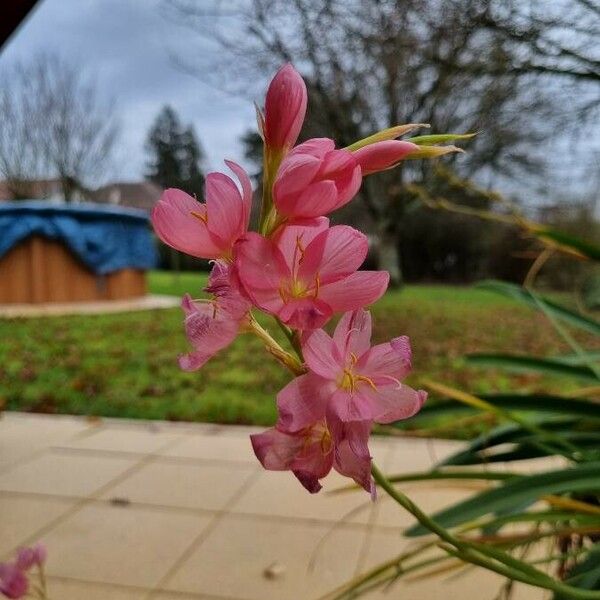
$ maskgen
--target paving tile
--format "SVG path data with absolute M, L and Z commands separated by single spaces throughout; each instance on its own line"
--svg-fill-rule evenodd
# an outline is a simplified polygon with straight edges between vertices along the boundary
M 122 587 L 104 585 L 95 583 L 74 581 L 50 577 L 48 581 L 48 591 L 50 598 L 60 600 L 145 600 L 149 593 L 148 591 Z
M 361 527 L 350 528 L 340 527 L 332 532 L 325 526 L 262 520 L 257 521 L 229 515 L 221 520 L 192 555 L 163 587 L 170 590 L 228 596 L 250 600 L 311 600 L 317 598 L 330 588 L 338 585 L 352 576 L 366 529 Z M 308 568 L 314 558 L 313 568 Z
M 66 417 L 53 417 L 29 415 L 21 413 L 0 412 L 0 471 L 54 444 L 65 442 L 88 430 L 93 429 L 92 425 L 81 419 Z
M 398 580 L 391 588 L 374 590 L 361 596 L 361 600 L 390 600 L 394 598 L 416 598 L 426 600 L 447 600 L 451 598 L 472 598 L 478 600 L 497 600 L 499 588 L 505 581 L 500 575 L 481 569 L 468 568 L 448 574 L 443 574 L 417 581 L 410 581 L 410 577 Z M 370 538 L 363 573 L 383 562 L 415 546 L 397 534 L 374 532 Z M 510 600 L 542 600 L 546 597 L 542 590 L 518 584 Z
M 160 593 L 155 593 L 148 598 L 148 600 L 240 600 L 242 599 L 222 596 L 216 596 L 201 594 L 191 594 L 176 592 L 158 592 Z
M 323 481 L 323 489 L 317 494 L 309 494 L 291 473 L 285 472 L 262 471 L 246 492 L 234 504 L 230 510 L 235 513 L 253 514 L 302 519 L 309 519 L 332 522 L 337 522 L 343 519 L 351 523 L 367 523 L 372 509 L 372 502 L 369 495 L 363 490 L 356 490 L 335 494 L 329 492 L 353 483 L 352 481 L 334 472 L 330 473 Z
M 295 477 L 290 472 L 275 472 L 262 470 L 257 479 L 231 508 L 231 512 L 248 514 L 271 515 L 292 518 L 337 522 L 343 520 L 349 523 L 367 524 L 370 518 L 373 504 L 368 494 L 361 489 L 352 490 L 340 493 L 331 493 L 354 484 L 351 479 L 344 477 L 333 471 L 322 481 L 323 489 L 317 494 L 311 495 L 303 488 Z M 383 465 L 390 451 L 390 445 L 385 441 L 374 438 L 370 444 L 370 450 L 375 462 Z
M 386 472 L 392 474 L 404 473 L 422 471 L 428 470 L 434 467 L 437 462 L 442 460 L 460 449 L 462 444 L 453 441 L 412 438 L 395 438 L 389 442 L 392 446 L 392 452 L 388 459 L 386 466 Z
M 257 464 L 248 435 L 227 435 L 216 433 L 211 435 L 200 433 L 198 434 L 186 434 L 179 443 L 161 453 L 163 456 L 209 460 L 219 460 Z
M 197 509 L 220 510 L 236 495 L 256 469 L 250 466 L 195 463 L 176 463 L 161 461 L 154 461 L 145 465 L 126 479 L 105 493 L 104 498 L 126 498 L 132 502 L 136 502 Z
M 63 447 L 88 450 L 140 453 L 154 453 L 178 440 L 182 435 L 175 432 L 171 429 L 147 423 L 140 423 L 139 425 L 126 427 L 122 426 L 104 426 L 100 427 L 90 435 L 83 436 L 62 445 Z
M 459 483 L 453 482 L 447 484 L 443 482 L 420 482 L 401 485 L 401 489 L 409 498 L 429 514 L 434 513 L 469 497 L 474 493 L 473 489 L 461 487 Z M 378 506 L 377 515 L 374 521 L 376 525 L 403 529 L 415 523 L 414 517 L 399 505 L 384 492 L 380 492 L 377 502 Z
M 53 453 L 48 453 L 21 464 L 15 466 L 0 474 L 0 490 L 70 496 L 86 496 L 94 492 L 138 462 L 136 458 L 110 457 Z
M 40 529 L 71 509 L 76 502 L 63 499 L 48 499 L 16 495 L 0 495 L 0 559 L 7 559 L 7 554 L 13 552 L 18 546 L 22 545 Z
M 49 575 L 103 583 L 151 588 L 155 587 L 191 543 L 209 523 L 210 517 L 128 507 L 124 507 L 101 504 L 90 504 L 66 520 L 42 539 L 50 550 L 48 562 Z

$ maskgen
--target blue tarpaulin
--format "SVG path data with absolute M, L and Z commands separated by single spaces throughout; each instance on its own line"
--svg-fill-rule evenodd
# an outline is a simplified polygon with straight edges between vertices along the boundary
M 89 269 L 98 274 L 105 274 L 125 268 L 131 268 L 144 270 L 156 267 L 158 258 L 154 241 L 149 228 L 148 217 L 144 211 L 113 206 L 93 204 L 61 205 L 43 201 L 19 201 L 0 203 L 0 258 L 22 241 L 33 235 L 38 235 L 61 242 L 73 252 Z

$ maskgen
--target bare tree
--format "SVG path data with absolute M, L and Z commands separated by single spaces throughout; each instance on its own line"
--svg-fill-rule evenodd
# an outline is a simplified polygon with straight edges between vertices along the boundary
M 169 5 L 174 15 L 225 50 L 226 68 L 200 66 L 200 75 L 228 73 L 228 80 L 250 85 L 285 61 L 293 61 L 306 77 L 310 95 L 309 114 L 303 135 L 330 135 L 342 147 L 379 129 L 402 123 L 414 122 L 429 123 L 434 131 L 481 131 L 466 157 L 447 159 L 462 177 L 478 176 L 483 182 L 502 175 L 517 181 L 543 174 L 543 156 L 539 150 L 540 142 L 553 133 L 552 125 L 557 122 L 559 109 L 555 87 L 537 85 L 536 73 L 518 61 L 524 50 L 509 35 L 493 8 L 500 0 L 249 0 L 224 7 L 216 1 L 209 9 L 206 2 L 191 0 L 170 0 Z M 418 182 L 434 185 L 430 164 L 406 163 L 404 167 L 369 178 L 361 196 L 379 249 L 381 267 L 386 268 L 397 283 L 401 277 L 397 250 L 402 216 L 415 198 L 410 189 Z M 499 22 L 490 22 L 486 15 L 494 14 Z
M 27 64 L 18 64 L 2 76 L 0 91 L 0 171 L 17 198 L 26 194 L 28 180 L 43 177 L 60 178 L 63 196 L 66 202 L 73 200 L 76 192 L 84 192 L 109 168 L 118 131 L 118 126 L 112 106 L 102 99 L 94 82 L 83 75 L 78 68 L 55 55 L 40 55 Z

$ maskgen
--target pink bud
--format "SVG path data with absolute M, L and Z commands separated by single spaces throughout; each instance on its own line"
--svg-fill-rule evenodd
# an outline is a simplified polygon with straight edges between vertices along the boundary
M 352 152 L 345 150 L 336 150 L 334 141 L 327 138 L 315 138 L 298 145 L 281 162 L 273 188 L 274 203 L 279 213 L 289 218 L 312 218 L 325 215 L 348 203 L 357 193 L 361 184 L 361 169 Z
M 353 153 L 356 160 L 361 167 L 363 176 L 391 168 L 410 154 L 418 150 L 419 146 L 408 141 L 388 140 L 370 144 L 361 148 Z
M 301 129 L 305 116 L 307 105 L 307 92 L 305 83 L 299 74 L 289 62 L 279 70 L 271 82 L 266 95 L 265 108 L 264 136 L 266 145 L 271 148 L 282 149 L 289 149 L 295 144 Z
M 6 597 L 12 599 L 18 599 L 26 596 L 29 588 L 29 584 L 25 573 L 18 567 L 16 563 L 0 563 L 0 593 Z

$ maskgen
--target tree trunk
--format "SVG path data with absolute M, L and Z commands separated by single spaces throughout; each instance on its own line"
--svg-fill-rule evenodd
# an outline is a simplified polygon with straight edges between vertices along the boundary
M 379 269 L 388 271 L 390 275 L 390 287 L 397 288 L 401 287 L 403 283 L 398 246 L 398 237 L 395 231 L 384 230 L 379 233 L 377 242 L 378 258 L 378 265 Z

